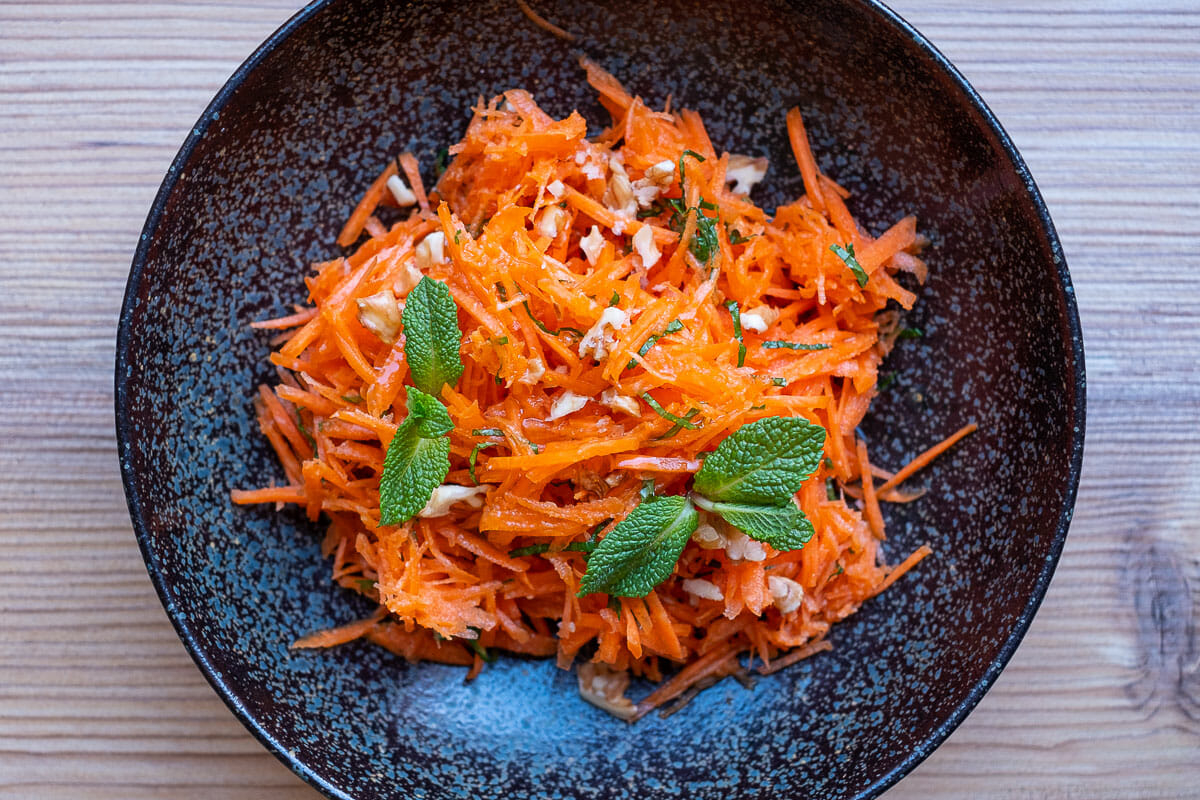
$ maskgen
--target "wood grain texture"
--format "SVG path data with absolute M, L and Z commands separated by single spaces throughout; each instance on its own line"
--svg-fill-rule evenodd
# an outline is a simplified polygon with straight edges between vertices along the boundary
M 979 2 L 895 0 L 893 7 L 934 41 L 976 86 L 1015 140 L 1046 196 L 1066 249 L 1083 318 L 1089 375 L 1088 444 L 1075 523 L 1046 601 L 1017 655 L 975 712 L 928 761 L 886 795 L 890 798 L 1200 798 L 1200 424 L 1200 6 L 1193 0 L 1154 3 L 1081 0 Z M 133 247 L 157 185 L 191 124 L 238 63 L 294 11 L 294 0 L 213 2 L 0 3 L 0 620 L 0 798 L 208 798 L 232 800 L 318 797 L 256 743 L 211 691 L 180 645 L 154 593 L 132 537 L 117 470 L 111 391 L 115 323 Z

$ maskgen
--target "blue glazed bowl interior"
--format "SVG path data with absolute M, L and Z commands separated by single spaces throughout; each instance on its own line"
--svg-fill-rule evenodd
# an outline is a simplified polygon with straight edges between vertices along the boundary
M 121 466 L 135 529 L 157 589 L 180 635 L 215 688 L 263 743 L 316 787 L 337 798 L 875 797 L 929 754 L 968 713 L 1008 660 L 1042 598 L 1064 539 L 1077 484 L 1083 433 L 1083 359 L 1074 302 L 1059 245 L 1038 193 L 1011 144 L 973 91 L 936 51 L 884 7 L 859 1 L 733 4 L 537 2 L 538 11 L 580 37 L 574 46 L 534 27 L 511 2 L 396 3 L 338 0 L 307 8 L 271 39 L 234 76 L 198 123 L 162 185 L 135 257 L 120 323 L 116 378 Z M 435 151 L 460 138 L 475 99 L 523 86 L 557 116 L 578 107 L 596 128 L 607 121 L 575 63 L 582 51 L 656 106 L 666 100 L 701 111 L 717 150 L 767 155 L 773 167 L 754 198 L 769 207 L 803 193 L 786 141 L 783 113 L 799 104 L 824 171 L 854 192 L 850 207 L 875 233 L 911 212 L 930 238 L 931 277 L 908 321 L 928 334 L 897 349 L 885 367 L 897 376 L 862 428 L 877 463 L 893 468 L 970 420 L 981 429 L 919 476 L 926 497 L 889 510 L 886 555 L 894 563 L 927 541 L 937 554 L 830 634 L 835 649 L 745 688 L 728 679 L 673 716 L 627 725 L 580 701 L 573 676 L 547 662 L 504 657 L 469 684 L 460 668 L 410 664 L 368 644 L 354 644 L 326 652 L 288 650 L 297 635 L 367 615 L 366 601 L 332 585 L 318 547 L 322 530 L 294 510 L 231 506 L 228 492 L 283 478 L 255 423 L 250 400 L 255 386 L 272 378 L 267 337 L 247 325 L 305 301 L 302 279 L 310 262 L 339 254 L 332 240 L 351 207 L 388 157 L 410 148 L 431 174 Z

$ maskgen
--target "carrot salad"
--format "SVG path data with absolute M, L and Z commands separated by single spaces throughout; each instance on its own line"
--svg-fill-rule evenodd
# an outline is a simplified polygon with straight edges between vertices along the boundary
M 876 236 L 859 227 L 848 208 L 849 193 L 818 169 L 797 108 L 784 119 L 796 163 L 806 194 L 769 214 L 748 196 L 768 170 L 767 160 L 719 152 L 694 111 L 650 108 L 594 63 L 582 61 L 588 79 L 613 121 L 592 139 L 579 112 L 555 120 L 519 89 L 480 104 L 432 189 L 425 189 L 414 155 L 401 154 L 367 190 L 337 240 L 350 254 L 316 265 L 305 279 L 310 305 L 254 326 L 274 331 L 279 385 L 258 387 L 255 405 L 262 430 L 277 454 L 287 483 L 233 493 L 234 503 L 292 503 L 329 522 L 323 545 L 337 583 L 380 603 L 376 615 L 303 637 L 295 647 L 326 647 L 365 638 L 406 658 L 464 665 L 472 678 L 500 650 L 577 664 L 586 699 L 628 720 L 753 667 L 765 674 L 828 648 L 826 632 L 931 552 L 925 545 L 894 567 L 879 552 L 885 533 L 880 504 L 916 499 L 900 483 L 940 451 L 935 448 L 895 475 L 874 465 L 856 431 L 878 389 L 879 365 L 902 332 L 899 314 L 917 299 L 910 289 L 927 277 L 915 218 L 907 216 Z M 806 465 L 780 495 L 757 499 L 718 479 L 749 457 L 738 436 L 766 449 L 790 446 L 793 430 L 810 436 Z M 660 684 L 637 702 L 625 696 L 631 674 Z M 455 352 L 440 353 L 454 368 L 429 370 L 448 324 Z M 384 474 L 417 450 L 410 473 Z M 444 463 L 431 479 L 419 464 Z M 411 499 L 413 485 L 437 483 Z M 406 514 L 389 510 L 403 495 Z

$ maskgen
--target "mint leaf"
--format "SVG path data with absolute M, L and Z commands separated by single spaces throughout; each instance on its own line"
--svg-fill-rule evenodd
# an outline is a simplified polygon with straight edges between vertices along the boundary
M 846 247 L 844 248 L 836 244 L 830 245 L 829 249 L 842 260 L 851 271 L 860 287 L 865 287 L 869 280 L 869 276 L 857 260 L 855 255 L 853 243 L 848 243 Z
M 643 597 L 671 574 L 682 551 L 698 524 L 698 514 L 688 498 L 680 496 L 650 497 L 640 504 L 623 520 L 610 531 L 591 554 L 577 596 L 601 592 L 620 597 Z
M 654 438 L 657 441 L 668 439 L 676 435 L 683 429 L 686 424 L 700 413 L 698 408 L 692 408 L 684 415 L 683 419 L 675 423 L 666 433 Z M 694 430 L 700 426 L 692 426 Z
M 468 473 L 474 485 L 479 486 L 479 481 L 476 472 L 476 468 L 479 454 L 481 450 L 493 447 L 499 446 L 503 443 L 493 442 L 483 442 L 475 444 L 468 457 Z
M 695 504 L 703 509 L 717 514 L 751 538 L 768 544 L 778 551 L 800 550 L 814 536 L 814 528 L 803 511 L 790 501 L 778 506 L 736 503 L 713 502 L 701 497 L 693 497 Z
M 469 649 L 479 656 L 481 660 L 487 663 L 491 663 L 495 661 L 496 656 L 490 653 L 478 640 L 480 632 L 478 628 L 470 628 L 475 634 L 474 638 L 459 637 L 460 641 L 467 645 Z
M 512 557 L 520 557 L 532 555 L 540 555 L 549 552 L 550 545 L 547 543 L 538 543 L 510 551 L 509 555 Z M 594 543 L 586 542 L 574 542 L 569 544 L 562 548 L 561 552 L 575 552 L 590 553 L 595 547 Z
M 449 414 L 437 399 L 414 387 L 408 387 L 408 417 L 402 422 L 387 449 L 380 484 L 381 525 L 395 525 L 411 519 L 428 503 L 435 489 L 442 483 L 449 471 L 450 439 L 445 435 L 454 427 Z
M 576 328 L 568 326 L 562 326 L 557 329 L 551 329 L 534 315 L 527 300 L 523 300 L 522 304 L 526 312 L 532 321 L 540 330 L 549 335 L 558 336 L 565 332 L 572 334 L 581 339 L 585 336 L 584 332 Z M 502 285 L 497 284 L 498 288 L 503 289 Z M 500 296 L 504 297 L 503 290 Z
M 446 435 L 453 430 L 454 424 L 445 406 L 436 398 L 414 387 L 407 387 L 407 407 L 409 415 L 403 424 L 413 424 L 423 438 L 433 438 Z
M 716 227 L 720 217 L 708 217 L 702 210 L 717 210 L 717 205 L 701 199 L 697 206 L 687 207 L 682 199 L 672 198 L 664 201 L 664 207 L 672 211 L 669 227 L 680 234 L 686 226 L 688 213 L 695 213 L 695 231 L 689 243 L 689 250 L 701 263 L 708 264 L 715 253 L 719 252 L 719 241 Z M 705 157 L 691 149 L 683 151 L 678 160 L 681 193 L 684 193 L 686 177 L 684 161 L 689 156 L 700 162 L 705 162 Z
M 686 178 L 684 163 L 686 157 L 690 156 L 699 162 L 703 162 L 706 160 L 704 156 L 690 149 L 685 149 L 681 154 L 678 160 L 678 165 L 680 177 L 680 186 L 682 191 Z
M 422 391 L 430 395 L 438 396 L 445 384 L 455 385 L 464 370 L 460 355 L 461 332 L 458 326 L 457 307 L 445 283 L 424 276 L 408 295 L 402 317 L 405 339 L 405 352 L 414 384 Z
M 788 502 L 802 484 L 820 465 L 825 438 L 825 430 L 798 417 L 767 417 L 742 426 L 705 458 L 702 468 L 695 476 L 694 491 L 715 502 L 781 505 Z

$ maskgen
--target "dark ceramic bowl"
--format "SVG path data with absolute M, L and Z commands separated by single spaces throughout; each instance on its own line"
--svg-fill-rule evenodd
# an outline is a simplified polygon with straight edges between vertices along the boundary
M 688 5 L 537 0 L 538 10 L 580 36 L 574 47 L 532 26 L 511 2 L 398 3 L 341 0 L 313 5 L 286 24 L 237 71 L 194 127 L 155 199 L 133 263 L 120 323 L 116 365 L 116 406 L 121 465 L 134 527 L 152 579 L 178 632 L 214 688 L 265 746 L 313 785 L 335 798 L 875 797 L 932 752 L 977 703 L 1014 652 L 1043 596 L 1068 531 L 1084 437 L 1084 375 L 1080 330 L 1066 264 L 1042 199 L 1013 145 L 971 87 L 929 43 L 886 8 L 866 0 Z M 304 300 L 301 278 L 310 262 L 338 253 L 332 241 L 354 201 L 388 156 L 412 148 L 428 170 L 438 149 L 462 135 L 474 99 L 524 86 L 553 114 L 580 108 L 595 125 L 606 120 L 575 63 L 584 51 L 653 103 L 673 102 L 701 110 L 718 149 L 769 156 L 774 167 L 755 197 L 769 207 L 803 191 L 787 147 L 782 115 L 799 104 L 824 170 L 855 192 L 852 207 L 876 231 L 912 211 L 931 238 L 931 278 L 910 321 L 928 334 L 899 348 L 885 368 L 897 376 L 863 427 L 879 463 L 893 466 L 972 419 L 981 429 L 918 477 L 931 491 L 919 502 L 891 509 L 885 553 L 893 563 L 925 541 L 937 555 L 831 632 L 834 650 L 744 688 L 728 679 L 673 716 L 627 725 L 581 702 L 572 677 L 549 662 L 504 658 L 466 686 L 460 668 L 407 664 L 374 646 L 354 644 L 327 652 L 289 652 L 295 636 L 368 613 L 364 600 L 331 585 L 318 548 L 320 530 L 295 511 L 232 507 L 228 491 L 282 476 L 252 418 L 251 388 L 271 377 L 267 338 L 246 325 Z

